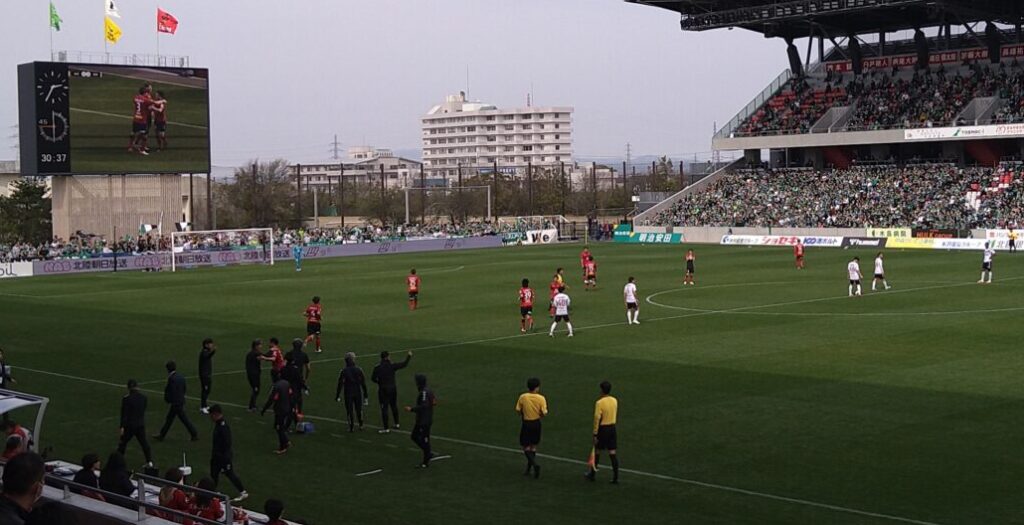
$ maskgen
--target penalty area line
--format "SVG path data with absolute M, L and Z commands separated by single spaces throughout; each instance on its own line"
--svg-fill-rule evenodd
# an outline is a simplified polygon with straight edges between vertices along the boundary
M 753 497 L 826 510 L 835 512 L 915 525 L 940 525 L 937 523 L 854 508 L 752 490 L 634 469 L 622 468 L 620 472 L 642 477 Z M 518 455 L 522 453 L 521 449 L 512 448 L 450 437 L 432 435 L 434 440 L 483 449 Z M 18 367 L 19 370 L 117 388 L 125 388 L 125 385 L 73 375 L 23 367 Z M 538 454 L 538 457 L 569 464 L 585 466 L 586 461 L 546 454 Z M 306 414 L 304 418 L 346 425 L 348 422 L 333 418 Z M 242 409 L 248 408 L 238 403 L 210 400 L 222 405 Z M 449 459 L 451 455 L 440 455 L 431 461 Z M 160 394 L 161 390 L 141 389 L 146 392 Z M 407 431 L 394 429 L 392 433 L 411 434 Z M 199 400 L 193 396 L 186 396 L 191 400 Z M 379 428 L 373 425 L 366 425 L 370 428 Z M 410 447 L 409 451 L 420 451 Z

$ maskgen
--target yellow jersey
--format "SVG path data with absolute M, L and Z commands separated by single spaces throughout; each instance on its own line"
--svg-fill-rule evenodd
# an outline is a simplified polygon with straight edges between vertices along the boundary
M 522 416 L 523 421 L 534 421 L 540 419 L 548 414 L 548 408 L 546 398 L 540 394 L 531 392 L 527 392 L 518 397 L 515 407 L 515 411 Z
M 596 435 L 600 426 L 604 426 L 615 425 L 617 421 L 617 414 L 618 404 L 617 399 L 609 395 L 605 395 L 598 399 L 595 405 L 593 431 Z

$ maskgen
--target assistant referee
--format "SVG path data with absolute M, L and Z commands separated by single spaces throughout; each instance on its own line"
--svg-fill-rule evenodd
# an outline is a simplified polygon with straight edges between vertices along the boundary
M 595 404 L 593 431 L 593 436 L 595 452 L 594 457 L 594 466 L 586 475 L 587 479 L 594 482 L 596 474 L 596 470 L 600 457 L 600 451 L 604 450 L 608 451 L 613 470 L 612 484 L 618 484 L 619 466 L 618 458 L 616 454 L 617 444 L 616 428 L 618 404 L 617 399 L 610 395 L 612 386 L 610 382 L 604 380 L 600 385 L 601 395 Z
M 541 468 L 536 461 L 537 448 L 540 442 L 542 429 L 540 420 L 548 414 L 548 407 L 545 397 L 539 393 L 540 383 L 539 378 L 528 378 L 527 383 L 528 391 L 520 395 L 515 406 L 516 413 L 520 415 L 522 420 L 520 435 L 520 443 L 527 460 L 527 466 L 524 475 L 529 476 L 532 472 L 535 478 L 539 478 Z

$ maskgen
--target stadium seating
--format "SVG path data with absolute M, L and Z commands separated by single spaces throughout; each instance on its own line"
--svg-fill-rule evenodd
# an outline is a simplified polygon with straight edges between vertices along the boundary
M 1013 225 L 1024 216 L 1024 175 L 1018 167 L 964 169 L 945 164 L 930 164 L 900 168 L 893 166 L 865 166 L 842 170 L 822 171 L 806 168 L 771 170 L 740 170 L 720 180 L 704 191 L 688 195 L 649 222 L 653 225 L 685 226 L 826 227 L 910 227 L 960 229 Z
M 847 74 L 810 75 L 801 79 L 793 79 L 742 124 L 735 135 L 742 136 L 809 133 L 816 122 L 832 107 L 852 106 L 853 115 L 840 131 L 854 131 L 949 126 L 956 124 L 957 117 L 971 101 L 980 97 L 999 97 L 998 108 L 984 123 L 1024 122 L 1024 70 L 1017 61 L 997 65 L 979 64 L 949 68 L 935 67 L 922 71 L 907 69 L 887 71 L 875 70 L 857 77 Z

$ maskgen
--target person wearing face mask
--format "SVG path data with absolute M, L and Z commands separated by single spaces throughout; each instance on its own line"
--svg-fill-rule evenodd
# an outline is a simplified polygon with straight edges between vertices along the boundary
M 24 525 L 25 521 L 42 494 L 44 474 L 44 462 L 37 453 L 27 452 L 14 457 L 8 461 L 4 469 L 2 477 L 3 489 L 0 495 L 0 525 Z

